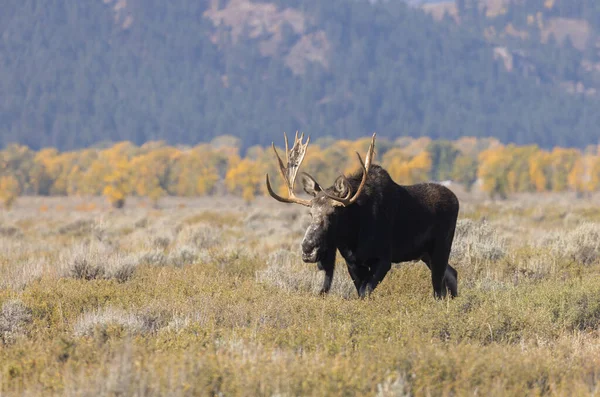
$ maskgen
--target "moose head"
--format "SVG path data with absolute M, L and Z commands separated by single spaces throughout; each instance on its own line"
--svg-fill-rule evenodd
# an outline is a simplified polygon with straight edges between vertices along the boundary
M 305 192 L 313 197 L 309 200 L 296 197 L 294 193 L 295 180 L 300 166 L 305 156 L 310 137 L 303 144 L 304 133 L 298 138 L 297 131 L 292 149 L 288 151 L 288 142 L 287 137 L 284 133 L 287 166 L 285 166 L 273 143 L 273 149 L 278 162 L 280 172 L 286 184 L 288 191 L 288 197 L 284 198 L 276 194 L 271 187 L 268 174 L 266 176 L 266 185 L 269 193 L 275 200 L 285 203 L 293 203 L 302 205 L 310 208 L 311 221 L 306 231 L 301 245 L 302 249 L 302 260 L 308 263 L 319 262 L 328 250 L 334 248 L 336 232 L 340 215 L 348 207 L 356 202 L 364 188 L 374 152 L 375 135 L 374 133 L 364 163 L 359 153 L 356 153 L 362 169 L 362 178 L 358 187 L 354 189 L 345 176 L 341 174 L 331 187 L 323 189 L 312 176 L 302 171 L 302 182 Z

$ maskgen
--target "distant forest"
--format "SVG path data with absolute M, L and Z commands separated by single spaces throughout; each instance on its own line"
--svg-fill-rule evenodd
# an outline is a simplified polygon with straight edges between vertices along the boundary
M 497 138 L 504 143 L 583 148 L 598 141 L 600 134 L 600 102 L 596 94 L 567 92 L 558 82 L 580 82 L 589 88 L 598 85 L 598 77 L 583 65 L 599 61 L 595 40 L 583 49 L 576 49 L 570 40 L 539 42 L 539 24 L 532 24 L 528 14 L 540 19 L 554 16 L 585 18 L 593 30 L 593 39 L 600 26 L 600 2 L 588 0 L 548 1 L 532 0 L 511 7 L 492 19 L 472 0 L 458 0 L 460 23 L 448 16 L 440 21 L 400 1 L 336 0 L 203 1 L 191 0 L 93 0 L 3 0 L 0 10 L 0 146 L 17 142 L 36 150 L 47 147 L 69 150 L 92 146 L 109 147 L 113 142 L 128 140 L 137 145 L 160 139 L 171 145 L 195 145 L 225 134 L 240 138 L 242 150 L 280 140 L 282 132 L 305 131 L 315 137 L 355 139 L 377 131 L 379 136 L 394 139 L 402 136 L 454 139 L 464 136 Z M 502 61 L 494 57 L 494 48 L 500 45 L 519 50 L 532 65 L 528 73 L 507 70 Z M 508 24 L 529 32 L 528 40 L 513 41 L 486 35 L 492 25 L 498 30 Z M 268 14 L 276 29 L 260 29 L 246 22 Z M 241 4 L 257 6 L 257 12 L 244 20 Z

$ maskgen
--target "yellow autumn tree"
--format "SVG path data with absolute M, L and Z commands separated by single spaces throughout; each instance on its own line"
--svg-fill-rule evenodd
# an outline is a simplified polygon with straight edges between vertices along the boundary
M 127 158 L 119 158 L 114 164 L 110 173 L 104 176 L 104 182 L 105 186 L 102 193 L 114 208 L 121 208 L 124 206 L 126 197 L 131 193 L 130 174 L 131 169 L 130 164 Z
M 431 138 L 427 137 L 422 137 L 415 139 L 408 137 L 398 138 L 395 142 L 394 147 L 400 148 L 405 154 L 411 158 L 427 150 L 427 148 L 432 142 Z
M 39 174 L 36 175 L 36 184 L 51 181 L 49 188 L 49 194 L 54 195 L 67 195 L 69 192 L 69 177 L 76 162 L 76 153 L 72 152 L 60 153 L 50 150 L 46 152 L 40 152 L 36 159 L 39 163 L 40 167 Z
M 218 168 L 221 160 L 221 154 L 211 149 L 210 145 L 200 145 L 188 150 L 182 151 L 178 157 L 174 159 L 172 167 L 170 183 L 167 190 L 171 194 L 179 196 L 191 196 L 211 194 L 220 178 Z
M 412 182 L 410 183 L 415 183 L 424 182 L 428 180 L 430 174 L 432 163 L 430 155 L 427 151 L 423 151 L 415 156 L 410 160 L 408 165 L 410 170 Z
M 67 195 L 86 195 L 90 194 L 91 187 L 87 185 L 89 181 L 87 174 L 92 165 L 98 157 L 98 150 L 94 149 L 85 149 L 74 153 L 77 155 L 72 160 L 71 168 L 67 175 Z
M 568 175 L 568 185 L 571 190 L 575 192 L 579 195 L 583 192 L 583 182 L 585 169 L 584 162 L 583 158 L 579 158 L 575 161 L 574 165 Z
M 591 173 L 590 190 L 593 191 L 599 191 L 600 189 L 600 155 L 597 155 L 592 157 Z
M 0 178 L 0 199 L 6 209 L 10 209 L 20 194 L 21 190 L 18 179 L 12 175 L 5 175 Z
M 504 150 L 505 155 L 510 159 L 507 172 L 507 193 L 510 194 L 520 192 L 529 192 L 535 190 L 534 184 L 531 177 L 530 168 L 530 159 L 539 152 L 539 148 L 535 145 L 529 146 L 517 146 L 512 144 L 505 147 Z
M 13 176 L 19 183 L 21 190 L 26 191 L 32 191 L 29 176 L 34 163 L 35 152 L 30 149 L 26 146 L 17 144 L 9 144 L 4 150 L 0 151 L 0 173 L 5 175 L 9 174 Z
M 133 192 L 140 196 L 146 197 L 150 199 L 153 205 L 157 205 L 159 199 L 167 194 L 167 190 L 170 183 L 172 166 L 181 156 L 180 151 L 174 148 L 165 146 L 150 150 L 145 153 L 135 157 L 131 161 L 131 175 Z
M 365 160 L 365 156 L 371 143 L 371 137 L 366 137 L 354 141 L 346 140 L 342 140 L 334 143 L 335 149 L 339 155 L 343 157 L 340 162 L 336 162 L 332 164 L 338 165 L 342 173 L 348 175 L 360 171 L 360 166 L 355 153 L 359 153 L 364 162 Z M 379 145 L 376 145 L 375 157 L 377 157 Z M 377 161 L 374 158 L 373 161 Z
M 100 153 L 99 157 L 93 164 L 97 166 L 92 168 L 93 171 L 99 171 L 99 175 L 102 175 L 102 182 L 103 186 L 102 193 L 114 208 L 122 208 L 125 203 L 126 197 L 131 194 L 133 190 L 131 176 L 132 169 L 130 159 L 135 153 L 135 147 L 129 142 L 121 142 L 116 144 L 111 148 L 104 150 Z
M 529 157 L 529 176 L 537 192 L 545 192 L 550 190 L 551 174 L 551 157 L 549 153 L 545 151 L 538 151 Z
M 36 153 L 34 157 L 33 165 L 30 170 L 29 179 L 32 186 L 32 193 L 38 195 L 49 195 L 50 193 L 53 182 L 52 176 L 49 169 L 50 165 L 55 157 L 58 156 L 58 151 L 53 148 L 46 148 L 48 149 L 43 149 Z
M 381 161 L 382 166 L 387 170 L 393 180 L 399 183 L 405 184 L 409 183 L 410 177 L 410 171 L 408 165 L 409 158 L 400 147 L 395 147 L 388 151 L 383 157 Z
M 106 159 L 104 155 L 100 155 L 82 175 L 82 184 L 81 189 L 84 194 L 95 195 L 102 195 L 105 185 L 105 177 L 112 171 L 112 166 Z
M 476 158 L 475 158 L 470 155 L 465 155 L 461 154 L 456 157 L 453 167 L 452 172 L 452 179 L 457 182 L 463 184 L 469 192 L 477 179 L 477 168 L 478 166 Z
M 509 151 L 504 147 L 501 146 L 485 150 L 479 154 L 479 166 L 477 176 L 482 180 L 482 190 L 487 193 L 493 198 L 497 196 L 501 198 L 507 198 L 509 191 L 509 171 L 512 159 Z
M 64 195 L 73 195 L 77 193 L 77 185 L 80 178 L 80 169 L 77 163 L 79 155 L 79 152 L 67 152 L 59 156 L 60 166 L 60 171 L 54 184 L 54 188 L 59 191 Z
M 196 169 L 196 194 L 201 195 L 211 194 L 219 180 L 219 165 L 229 160 L 220 152 L 211 151 L 209 146 L 205 145 L 197 150 L 196 158 L 200 161 Z
M 587 195 L 594 190 L 593 170 L 597 156 L 589 155 L 583 155 L 577 159 L 571 171 L 568 176 L 568 183 L 570 188 L 580 196 Z
M 80 163 L 82 167 L 78 190 L 81 194 L 98 195 L 102 195 L 106 186 L 106 180 L 107 176 L 114 172 L 116 164 L 123 159 L 129 159 L 137 153 L 137 148 L 128 142 L 120 142 L 109 148 L 102 150 L 95 150 L 91 149 L 84 154 L 80 159 Z
M 411 175 L 411 172 L 408 161 L 403 161 L 399 159 L 393 159 L 388 166 L 387 170 L 391 177 L 394 181 L 400 184 L 409 184 L 413 183 Z
M 403 149 L 395 148 L 386 152 L 382 160 L 382 164 L 387 170 L 394 181 L 401 184 L 410 184 L 424 182 L 429 179 L 432 163 L 430 155 L 427 151 L 422 151 L 413 157 L 409 157 Z
M 552 191 L 557 192 L 567 191 L 569 184 L 568 177 L 581 153 L 575 149 L 566 149 L 557 147 L 553 149 L 550 155 L 551 177 L 551 187 Z
M 227 173 L 225 178 L 225 182 L 229 192 L 239 195 L 247 202 L 253 201 L 256 195 L 261 193 L 264 188 L 264 177 L 266 169 L 260 161 L 244 158 L 231 168 Z M 272 176 L 275 174 L 271 173 L 269 174 Z
M 324 183 L 332 183 L 341 174 L 349 174 L 358 170 L 358 166 L 356 156 L 352 150 L 350 144 L 346 141 L 339 141 L 322 150 L 322 157 L 328 165 L 322 169 L 320 174 L 318 177 Z M 309 146 L 307 152 L 310 152 L 314 149 Z M 316 179 L 318 175 L 313 175 Z M 281 150 L 280 153 L 284 153 Z

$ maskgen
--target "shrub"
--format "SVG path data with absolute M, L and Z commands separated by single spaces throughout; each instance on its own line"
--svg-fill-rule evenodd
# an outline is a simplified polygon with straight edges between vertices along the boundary
M 0 313 L 0 337 L 3 344 L 10 344 L 15 342 L 17 338 L 25 335 L 25 326 L 32 320 L 31 310 L 24 305 L 20 300 L 10 300 L 2 303 L 2 309 Z
M 497 262 L 506 256 L 507 252 L 506 241 L 485 221 L 474 221 L 470 219 L 461 219 L 457 223 L 453 245 L 450 257 L 451 262 L 463 263 L 469 265 L 481 264 L 483 262 Z
M 550 250 L 553 256 L 584 265 L 590 265 L 597 262 L 600 257 L 600 224 L 596 223 L 584 222 L 570 230 L 550 233 L 543 239 L 542 239 L 538 245 Z
M 319 271 L 300 261 L 298 256 L 289 251 L 283 250 L 278 250 L 269 256 L 266 268 L 257 272 L 256 277 L 257 281 L 290 291 L 296 291 L 309 292 L 316 294 L 321 290 L 324 272 Z M 334 279 L 330 293 L 347 298 L 356 296 L 356 289 L 347 272 L 335 270 Z
M 92 243 L 88 245 L 77 245 L 70 251 L 61 254 L 61 260 L 63 272 L 63 276 L 86 280 L 103 279 L 115 279 L 120 282 L 124 282 L 131 278 L 134 272 L 136 267 L 140 261 L 138 255 L 124 255 L 110 247 L 100 243 Z
M 115 326 L 130 335 L 145 334 L 155 332 L 167 323 L 165 316 L 161 313 L 149 310 L 143 311 L 140 313 L 131 312 L 112 307 L 106 308 L 84 313 L 77 321 L 74 326 L 73 331 L 76 336 L 86 336 L 105 335 L 111 326 Z

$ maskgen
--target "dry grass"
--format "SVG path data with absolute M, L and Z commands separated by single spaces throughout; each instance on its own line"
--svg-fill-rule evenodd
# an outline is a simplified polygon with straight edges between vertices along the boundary
M 140 396 L 169 395 L 371 395 L 375 396 L 466 395 L 599 395 L 600 383 L 600 209 L 592 203 L 551 196 L 496 202 L 463 200 L 451 262 L 459 272 L 459 298 L 436 302 L 432 296 L 429 272 L 421 262 L 396 265 L 370 299 L 358 300 L 342 259 L 338 258 L 334 283 L 329 297 L 318 296 L 323 274 L 299 259 L 299 245 L 307 219 L 304 209 L 263 200 L 249 206 L 240 201 L 163 199 L 160 210 L 131 201 L 122 211 L 112 211 L 100 201 L 87 200 L 85 207 L 77 200 L 25 198 L 11 212 L 0 212 L 0 395 L 136 395 Z

